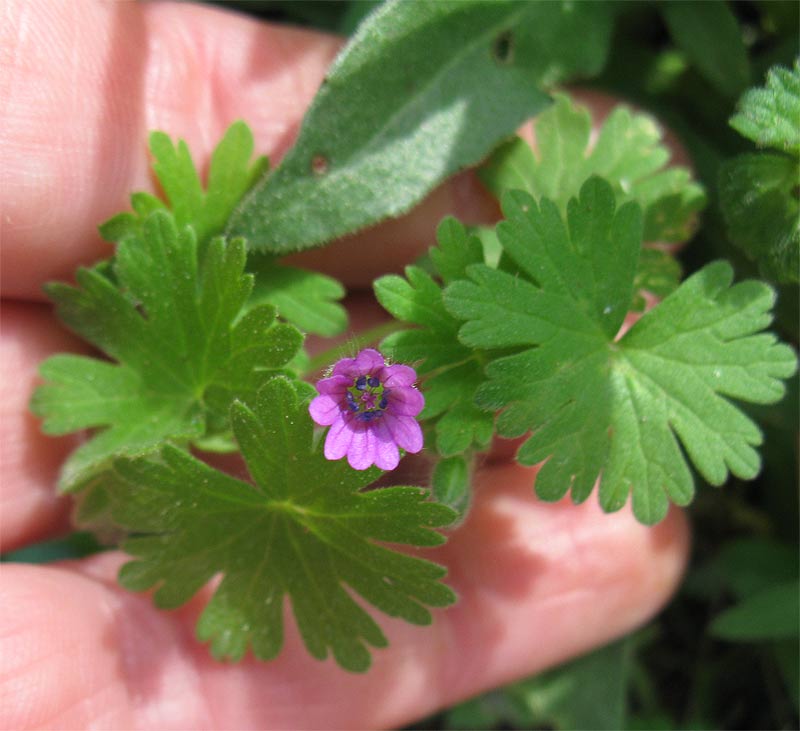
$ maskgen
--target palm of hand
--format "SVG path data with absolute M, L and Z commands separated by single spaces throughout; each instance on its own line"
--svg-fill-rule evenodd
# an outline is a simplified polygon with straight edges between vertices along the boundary
M 676 512 L 654 530 L 641 527 L 626 513 L 603 517 L 594 505 L 542 504 L 533 499 L 531 470 L 514 464 L 498 450 L 490 456 L 476 477 L 476 504 L 467 523 L 432 557 L 446 564 L 461 602 L 424 629 L 380 618 L 392 646 L 375 654 L 375 667 L 365 676 L 355 676 L 309 658 L 290 622 L 283 654 L 273 663 L 219 664 L 193 637 L 193 626 L 205 599 L 202 594 L 176 612 L 157 612 L 147 597 L 127 593 L 116 585 L 115 574 L 124 557 L 111 553 L 55 566 L 4 565 L 0 582 L 0 623 L 5 629 L 0 647 L 0 728 L 105 726 L 111 728 L 382 727 L 403 724 L 479 691 L 538 670 L 618 636 L 650 616 L 674 588 L 685 560 L 687 537 L 684 519 Z M 221 11 L 183 5 L 68 5 L 12 3 L 2 28 L 2 46 L 13 60 L 5 80 L 4 133 L 0 142 L 4 166 L 3 264 L 2 399 L 2 549 L 10 550 L 66 529 L 69 503 L 52 495 L 55 473 L 74 440 L 44 438 L 27 410 L 37 363 L 53 351 L 82 349 L 80 344 L 58 326 L 39 294 L 43 281 L 68 278 L 75 266 L 110 254 L 93 227 L 125 206 L 129 190 L 148 188 L 145 157 L 138 143 L 152 127 L 186 138 L 193 150 L 206 152 L 233 118 L 243 117 L 253 124 L 260 149 L 281 156 L 340 41 L 289 29 L 269 28 Z M 373 277 L 408 262 L 430 241 L 435 224 L 446 212 L 487 221 L 495 211 L 467 176 L 441 188 L 411 215 L 299 258 L 343 280 L 354 289 L 369 287 Z M 354 329 L 380 317 L 369 295 L 355 293 L 349 301 Z M 391 258 L 372 242 L 392 240 Z

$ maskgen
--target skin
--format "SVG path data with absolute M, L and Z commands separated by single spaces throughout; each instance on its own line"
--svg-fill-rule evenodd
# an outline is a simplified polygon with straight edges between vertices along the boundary
M 272 663 L 217 664 L 193 637 L 193 625 L 208 595 L 204 592 L 178 611 L 157 612 L 147 597 L 120 590 L 114 577 L 124 557 L 115 551 L 81 561 L 46 566 L 2 565 L 0 585 L 0 728 L 379 728 L 405 724 L 483 690 L 541 670 L 611 640 L 644 623 L 669 599 L 684 569 L 689 541 L 685 518 L 676 510 L 653 529 L 638 525 L 628 510 L 606 517 L 591 500 L 581 506 L 537 502 L 532 491 L 536 470 L 511 463 L 507 444 L 484 458 L 475 476 L 476 498 L 470 517 L 443 548 L 425 554 L 449 566 L 449 581 L 462 597 L 455 608 L 436 612 L 433 626 L 423 629 L 378 616 L 392 646 L 375 654 L 371 672 L 356 676 L 308 657 L 291 620 L 283 653 Z M 0 381 L 0 455 L 2 459 L 0 549 L 8 551 L 67 531 L 70 500 L 53 496 L 58 466 L 77 440 L 45 438 L 27 409 L 38 363 L 51 352 L 87 349 L 56 323 L 40 291 L 45 280 L 69 279 L 74 268 L 112 253 L 96 234 L 96 224 L 126 206 L 130 190 L 153 190 L 144 147 L 147 130 L 158 128 L 187 140 L 197 160 L 206 161 L 213 145 L 233 119 L 246 118 L 255 132 L 257 148 L 277 161 L 290 145 L 304 112 L 342 41 L 312 33 L 263 25 L 225 11 L 188 5 L 9 0 L 0 9 L 2 124 L 0 130 L 2 209 L 2 377 Z M 432 243 L 436 222 L 449 212 L 471 221 L 493 221 L 498 211 L 468 173 L 442 186 L 409 215 L 295 259 L 348 280 L 353 327 L 367 326 L 382 317 L 365 291 L 376 274 L 397 270 Z

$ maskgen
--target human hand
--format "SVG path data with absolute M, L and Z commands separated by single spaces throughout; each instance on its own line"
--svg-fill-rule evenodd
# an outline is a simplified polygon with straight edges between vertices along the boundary
M 114 576 L 124 557 L 116 552 L 52 566 L 3 565 L 0 583 L 0 728 L 342 728 L 399 726 L 490 687 L 533 673 L 623 634 L 650 617 L 671 593 L 683 569 L 688 541 L 685 520 L 676 510 L 655 529 L 639 525 L 627 511 L 606 517 L 595 504 L 541 503 L 532 496 L 534 470 L 513 464 L 497 450 L 477 472 L 475 505 L 468 520 L 432 558 L 449 566 L 449 580 L 461 597 L 456 607 L 437 613 L 432 627 L 421 628 L 381 617 L 391 648 L 376 652 L 371 672 L 359 677 L 308 657 L 290 621 L 284 651 L 274 662 L 217 663 L 192 634 L 207 594 L 170 613 L 154 609 L 148 597 L 125 592 Z M 109 256 L 110 249 L 96 234 L 96 224 L 126 206 L 130 190 L 151 189 L 144 147 L 147 130 L 160 129 L 184 138 L 202 161 L 233 119 L 245 118 L 256 134 L 257 148 L 276 160 L 289 147 L 304 112 L 341 42 L 316 34 L 262 25 L 224 11 L 181 4 L 118 4 L 37 3 L 18 1 L 4 6 L 1 47 L 8 60 L 0 89 L 4 105 L 0 149 L 3 198 L 2 243 L 3 328 L 0 343 L 5 377 L 0 381 L 3 480 L 0 546 L 4 552 L 65 530 L 70 502 L 53 494 L 57 468 L 76 440 L 44 438 L 27 408 L 38 362 L 52 352 L 85 348 L 57 324 L 39 292 L 44 281 L 69 278 L 76 265 Z M 366 291 L 375 275 L 401 267 L 432 243 L 435 224 L 448 212 L 473 222 L 491 220 L 497 212 L 468 174 L 441 187 L 412 214 L 297 259 L 344 279 L 356 292 L 350 299 L 353 327 L 369 324 L 380 314 Z

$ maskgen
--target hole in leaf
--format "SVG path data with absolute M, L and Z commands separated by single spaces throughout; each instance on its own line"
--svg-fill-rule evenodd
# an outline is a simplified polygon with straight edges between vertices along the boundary
M 511 62 L 513 51 L 513 35 L 512 31 L 508 30 L 500 33 L 494 40 L 492 46 L 492 55 L 496 62 L 503 64 L 507 64 Z
M 328 170 L 328 161 L 326 157 L 322 155 L 316 155 L 312 158 L 311 165 L 311 169 L 314 175 L 321 176 L 325 174 Z

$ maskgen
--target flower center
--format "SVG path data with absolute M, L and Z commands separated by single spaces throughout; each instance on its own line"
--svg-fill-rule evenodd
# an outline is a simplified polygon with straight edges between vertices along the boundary
M 356 418 L 362 421 L 369 421 L 381 417 L 388 404 L 387 397 L 389 390 L 385 388 L 377 377 L 362 375 L 355 379 L 352 386 L 348 388 L 346 393 L 347 407 L 354 414 Z

